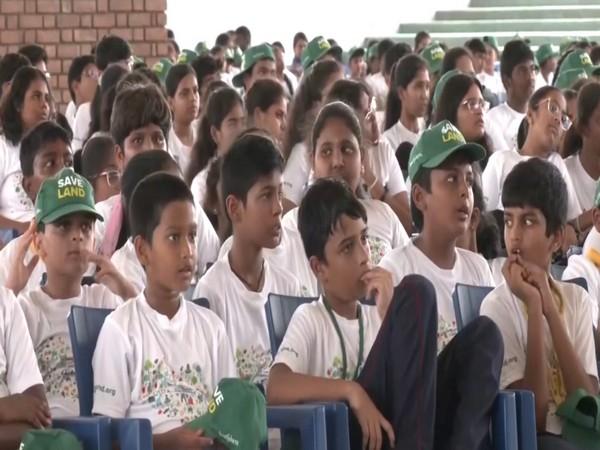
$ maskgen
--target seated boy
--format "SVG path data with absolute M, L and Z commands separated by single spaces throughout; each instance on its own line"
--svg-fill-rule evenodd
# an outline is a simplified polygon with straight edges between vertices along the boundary
M 192 194 L 187 186 L 180 178 L 164 173 L 155 173 L 142 180 L 133 191 L 128 214 L 137 255 L 146 273 L 147 283 L 143 293 L 121 306 L 108 316 L 100 333 L 93 359 L 94 379 L 94 413 L 114 417 L 148 418 L 152 423 L 154 435 L 154 449 L 197 449 L 209 445 L 211 441 L 183 425 L 204 413 L 220 378 L 235 376 L 236 372 L 230 345 L 223 323 L 213 312 L 184 300 L 182 295 L 190 286 L 196 262 L 196 216 Z
M 33 239 L 33 246 L 40 259 L 45 263 L 47 276 L 45 284 L 29 290 L 21 290 L 19 302 L 26 318 L 41 373 L 45 384 L 51 411 L 53 417 L 77 416 L 79 412 L 78 397 L 73 359 L 67 321 L 71 306 L 76 305 L 103 308 L 113 308 L 135 294 L 131 285 L 115 270 L 110 261 L 94 254 L 94 223 L 100 217 L 94 208 L 93 189 L 86 179 L 78 175 L 70 168 L 65 168 L 56 175 L 48 178 L 42 183 L 36 201 L 36 229 Z M 96 281 L 103 284 L 81 286 L 82 278 L 91 262 L 97 266 Z
M 581 277 L 585 279 L 587 283 L 587 290 L 595 301 L 597 306 L 600 301 L 600 201 L 600 182 L 597 186 L 594 198 L 594 206 L 592 210 L 593 225 L 584 242 L 582 254 L 569 257 L 567 266 L 562 276 L 563 281 Z M 595 322 L 593 326 L 598 326 Z
M 61 127 L 52 121 L 45 121 L 40 123 L 30 131 L 22 140 L 20 152 L 20 162 L 23 175 L 22 185 L 23 189 L 34 205 L 40 186 L 46 178 L 53 176 L 65 167 L 71 167 L 73 163 L 73 157 L 70 148 L 70 142 L 67 132 Z M 43 262 L 39 262 L 30 248 L 35 229 L 33 226 L 19 238 L 10 242 L 0 252 L 0 285 L 14 288 L 14 280 L 9 280 L 9 276 L 16 267 L 22 268 L 23 262 L 32 265 L 31 274 L 25 285 L 29 290 L 39 287 L 46 269 Z M 14 291 L 17 296 L 19 291 Z
M 38 367 L 25 320 L 22 312 L 12 292 L 0 286 L 0 450 L 15 450 L 18 446 L 24 433 L 31 428 L 40 428 L 50 426 L 51 421 L 49 408 L 45 397 L 42 378 Z
M 501 388 L 524 389 L 534 391 L 537 427 L 539 433 L 561 434 L 562 426 L 561 419 L 556 416 L 556 408 L 574 391 L 581 388 L 591 395 L 598 395 L 598 378 L 593 335 L 593 324 L 597 323 L 597 311 L 593 313 L 593 301 L 584 289 L 574 284 L 552 280 L 549 269 L 553 253 L 561 247 L 567 215 L 567 188 L 557 167 L 541 159 L 533 158 L 517 165 L 508 176 L 503 187 L 502 199 L 504 206 L 505 229 L 504 234 L 508 258 L 503 269 L 504 282 L 486 297 L 481 308 L 481 313 L 493 319 L 501 330 L 505 346 L 504 364 L 501 375 Z M 555 436 L 543 436 L 537 448 L 574 448 L 564 442 L 551 443 L 559 438 Z
M 273 249 L 280 244 L 282 230 L 281 223 L 282 206 L 281 199 L 283 159 L 271 139 L 255 134 L 246 134 L 234 143 L 223 161 L 221 176 L 221 187 L 228 217 L 232 222 L 233 239 L 230 251 L 216 262 L 200 280 L 194 293 L 194 298 L 204 297 L 208 299 L 211 309 L 223 320 L 232 344 L 240 377 L 258 383 L 265 383 L 272 360 L 264 306 L 270 293 L 294 296 L 302 296 L 300 284 L 293 274 L 271 263 L 263 255 L 263 248 Z

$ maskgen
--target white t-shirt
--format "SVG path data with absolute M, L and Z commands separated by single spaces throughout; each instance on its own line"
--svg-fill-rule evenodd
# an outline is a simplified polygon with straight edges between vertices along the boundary
M 543 87 L 550 85 L 552 83 L 548 83 L 544 77 L 541 71 L 540 70 L 536 76 L 535 83 L 535 91 Z M 551 82 L 553 79 L 553 73 L 550 73 L 548 78 Z
M 101 244 L 104 238 L 107 223 L 110 218 L 112 210 L 115 207 L 116 203 L 121 201 L 121 194 L 117 194 L 102 201 L 95 204 L 95 208 L 98 213 L 103 217 L 104 221 L 97 220 L 95 224 L 95 244 L 98 249 Z
M 385 80 L 385 78 L 381 72 L 377 72 L 377 73 L 369 75 L 366 77 L 365 81 L 370 87 L 375 97 L 377 105 L 377 110 L 384 110 L 385 108 L 388 93 L 389 89 Z
M 205 200 L 207 188 L 206 184 L 208 172 L 208 168 L 210 167 L 210 162 L 209 165 L 197 174 L 192 181 L 190 188 L 193 196 L 195 205 L 197 209 L 202 208 Z
M 255 383 L 262 383 L 266 382 L 272 359 L 265 310 L 265 305 L 270 293 L 292 296 L 304 296 L 300 284 L 293 274 L 284 269 L 270 263 L 268 259 L 264 258 L 264 282 L 261 292 L 250 291 L 231 269 L 227 255 L 216 262 L 199 281 L 194 292 L 194 298 L 207 298 L 211 308 L 223 321 L 232 345 L 239 376 Z
M 286 164 L 283 174 L 283 196 L 297 205 L 299 205 L 303 197 L 310 178 L 311 168 L 309 157 L 308 148 L 304 142 L 299 142 L 292 149 Z
M 294 313 L 273 364 L 281 363 L 286 365 L 294 372 L 314 376 L 338 379 L 343 378 L 342 351 L 340 339 L 321 297 L 318 301 L 300 305 Z M 346 379 L 352 379 L 358 363 L 359 345 L 359 318 L 349 320 L 332 311 L 341 331 L 347 357 L 347 364 Z M 363 322 L 364 336 L 364 342 L 363 357 L 359 373 L 362 369 L 379 331 L 382 321 L 375 306 L 359 305 Z
M 526 310 L 522 301 L 512 294 L 507 284 L 503 283 L 488 295 L 482 303 L 480 314 L 490 317 L 496 324 L 502 333 L 504 344 L 504 362 L 501 374 L 500 387 L 504 389 L 525 376 L 527 347 L 527 334 L 528 330 Z M 593 334 L 592 300 L 585 290 L 571 283 L 556 282 L 564 301 L 563 322 L 568 336 L 581 361 L 583 367 L 587 374 L 598 377 Z M 550 395 L 546 423 L 546 430 L 551 433 L 561 434 L 562 426 L 561 420 L 556 415 L 557 406 Z M 547 323 L 544 318 L 544 338 L 547 362 L 553 359 L 553 347 L 551 333 Z
M 525 115 L 513 109 L 506 103 L 502 103 L 488 111 L 484 118 L 486 134 L 487 132 L 491 152 L 507 151 L 518 148 L 517 141 L 518 130 Z
M 478 79 L 484 87 L 490 90 L 494 94 L 498 96 L 500 100 L 504 99 L 506 96 L 506 92 L 499 73 L 495 71 L 492 76 L 485 72 L 482 72 L 477 75 Z
M 596 317 L 598 315 L 598 311 L 600 299 L 600 271 L 593 262 L 583 255 L 571 255 L 568 260 L 568 264 L 562 275 L 562 280 L 566 281 L 576 278 L 584 278 L 587 283 L 587 291 L 593 300 L 595 313 Z M 597 322 L 594 322 L 594 326 L 597 326 Z
M 52 299 L 40 288 L 30 291 L 20 293 L 18 301 L 25 315 L 38 363 L 44 382 L 52 417 L 58 417 L 79 416 L 78 392 L 75 377 L 75 370 L 71 345 L 68 328 L 67 318 L 73 305 L 101 308 L 115 308 L 122 303 L 121 298 L 115 295 L 104 285 L 97 284 L 90 286 L 81 286 L 81 296 L 68 299 Z
M 201 207 L 198 211 L 197 246 L 197 276 L 201 275 L 205 272 L 207 265 L 217 260 L 220 246 L 220 242 L 212 225 Z M 112 255 L 111 260 L 116 269 L 135 287 L 138 293 L 142 292 L 146 284 L 146 274 L 142 266 L 137 257 L 132 239 L 130 237 L 125 244 Z
M 419 274 L 424 276 L 431 281 L 434 286 L 437 299 L 438 321 L 438 352 L 440 352 L 457 333 L 456 318 L 453 305 L 452 296 L 456 284 L 460 283 L 478 286 L 493 286 L 493 279 L 489 266 L 486 261 L 481 255 L 459 248 L 455 249 L 455 263 L 453 269 L 448 270 L 442 269 L 435 264 L 411 241 L 405 246 L 394 250 L 387 254 L 380 262 L 380 266 L 392 273 L 394 285 L 398 285 L 406 275 Z
M 504 277 L 502 271 L 504 265 L 507 258 L 505 257 L 498 257 L 488 261 L 494 283 L 494 287 L 500 284 L 504 281 Z
M 579 206 L 582 212 L 594 208 L 594 196 L 598 180 L 594 180 L 586 171 L 581 163 L 579 152 L 565 159 L 564 162 L 571 179 Z
M 65 116 L 69 125 L 73 131 L 73 129 L 75 124 L 75 118 L 77 110 L 77 107 L 73 101 L 71 100 L 68 104 L 65 112 Z
M 409 142 L 414 146 L 418 140 L 422 132 L 425 128 L 425 122 L 423 118 L 419 118 L 419 129 L 418 133 L 415 133 L 405 127 L 400 120 L 393 126 L 384 132 L 383 136 L 388 142 L 390 144 L 395 156 L 395 152 L 400 144 L 404 142 Z
M 407 189 L 401 169 L 395 154 L 394 150 L 387 139 L 380 139 L 378 146 L 372 149 L 371 152 L 373 171 L 375 175 L 382 184 L 387 187 L 388 193 L 393 196 L 407 191 Z
M 173 127 L 170 130 L 168 137 L 168 148 L 170 153 L 178 164 L 183 174 L 187 172 L 191 157 L 192 147 L 184 145 L 176 134 Z M 191 126 L 193 131 L 193 140 L 195 143 L 197 132 L 197 121 L 193 121 Z
M 35 385 L 42 385 L 43 381 L 39 370 L 25 318 L 12 292 L 0 286 L 0 398 L 21 393 Z
M 148 305 L 146 297 L 142 294 L 118 308 L 107 317 L 100 333 L 93 358 L 94 384 L 94 400 L 93 413 L 111 417 L 146 418 L 151 421 L 154 433 L 163 433 L 180 426 L 200 416 L 206 412 L 214 390 L 222 378 L 235 377 L 236 373 L 229 340 L 222 322 L 214 313 L 181 298 L 179 310 L 171 320 Z
M 482 188 L 488 211 L 499 210 L 504 210 L 501 200 L 502 194 L 502 187 L 508 175 L 517 164 L 532 158 L 529 156 L 525 156 L 515 151 L 500 151 L 492 154 L 482 175 Z M 582 213 L 578 203 L 574 187 L 564 161 L 558 153 L 554 152 L 546 160 L 555 165 L 561 173 L 566 184 L 568 195 L 568 206 L 567 215 L 568 221 L 577 217 Z
M 74 152 L 82 148 L 89 135 L 89 130 L 91 122 L 91 102 L 87 102 L 80 105 L 76 112 L 73 130 L 72 148 Z
M 20 145 L 13 145 L 5 136 L 1 135 L 0 138 L 0 215 L 12 220 L 23 222 L 30 221 L 34 216 L 34 207 L 32 202 L 27 195 L 22 184 L 23 176 L 20 163 Z

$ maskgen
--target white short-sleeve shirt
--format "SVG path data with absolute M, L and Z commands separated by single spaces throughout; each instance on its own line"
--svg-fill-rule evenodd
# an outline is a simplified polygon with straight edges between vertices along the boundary
M 310 164 L 308 149 L 304 142 L 299 142 L 292 148 L 283 173 L 283 194 L 285 198 L 293 202 L 294 204 L 299 205 L 303 197 L 310 178 L 311 167 Z
M 594 206 L 594 196 L 598 180 L 594 180 L 586 171 L 581 163 L 579 152 L 565 159 L 564 163 L 569 174 L 579 206 L 582 211 L 586 211 L 592 209 Z
M 513 295 L 507 284 L 503 283 L 486 296 L 481 306 L 480 314 L 490 317 L 500 329 L 504 343 L 504 361 L 501 375 L 500 388 L 506 388 L 515 382 L 524 378 L 526 366 L 527 342 L 528 327 L 526 310 L 522 301 Z M 587 374 L 598 378 L 593 332 L 592 303 L 593 301 L 584 289 L 572 283 L 556 282 L 564 301 L 564 308 L 562 317 L 566 332 L 579 357 L 583 367 Z M 561 434 L 562 426 L 561 419 L 555 415 L 557 407 L 550 395 L 546 424 L 546 430 L 551 433 Z M 544 340 L 546 352 L 546 362 L 553 358 L 554 350 L 549 326 L 544 318 Z
M 487 132 L 491 153 L 495 152 L 506 151 L 518 148 L 517 141 L 517 136 L 520 125 L 526 114 L 517 111 L 513 109 L 506 103 L 502 103 L 488 111 L 484 118 L 486 134 Z
M 414 146 L 425 128 L 425 121 L 421 117 L 419 120 L 419 131 L 415 133 L 405 127 L 400 120 L 394 125 L 383 133 L 383 137 L 387 140 L 394 152 L 395 152 L 401 143 L 408 142 Z
M 163 433 L 180 426 L 200 416 L 206 412 L 214 390 L 222 378 L 235 377 L 236 373 L 228 337 L 222 322 L 214 313 L 181 298 L 178 311 L 171 319 L 159 313 L 149 305 L 144 295 L 140 295 L 119 307 L 107 317 L 100 333 L 93 358 L 94 382 L 94 400 L 93 413 L 111 417 L 146 418 L 151 421 L 154 433 Z
M 20 163 L 20 144 L 16 145 L 12 144 L 5 136 L 0 135 L 0 215 L 9 219 L 22 222 L 30 221 L 34 216 L 34 207 L 32 202 L 27 195 L 22 184 L 23 176 Z

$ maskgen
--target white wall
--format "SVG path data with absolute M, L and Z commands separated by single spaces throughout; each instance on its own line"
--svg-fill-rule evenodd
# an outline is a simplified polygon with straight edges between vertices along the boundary
M 329 37 L 333 37 L 346 49 L 361 43 L 364 36 L 381 36 L 395 33 L 400 23 L 417 22 L 426 22 L 431 20 L 436 10 L 464 8 L 468 5 L 468 0 L 368 0 L 360 2 L 353 0 L 348 1 L 336 0 L 303 0 L 297 1 L 283 0 L 168 0 L 167 19 L 167 26 L 174 30 L 178 42 L 181 47 L 193 49 L 198 41 L 205 40 L 210 47 L 219 33 L 243 24 L 250 27 L 253 43 L 278 40 L 282 41 L 289 57 L 295 32 L 304 31 L 309 38 L 319 34 Z

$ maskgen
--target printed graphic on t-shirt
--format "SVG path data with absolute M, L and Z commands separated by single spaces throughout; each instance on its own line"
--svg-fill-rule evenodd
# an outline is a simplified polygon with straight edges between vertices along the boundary
M 6 381 L 6 375 L 7 375 L 5 370 L 4 370 L 0 372 L 0 399 L 9 395 L 8 387 Z
M 332 363 L 328 369 L 327 367 L 326 374 L 326 378 L 339 379 L 343 379 L 343 359 L 339 356 L 335 356 Z M 349 367 L 346 373 L 345 380 L 352 380 L 356 369 L 355 365 L 354 367 Z M 364 362 L 363 364 L 358 372 L 359 374 L 364 366 Z
M 155 359 L 144 361 L 142 376 L 141 401 L 147 401 L 161 415 L 171 418 L 177 418 L 186 423 L 198 417 L 206 412 L 208 403 L 213 393 L 205 383 L 200 364 L 187 364 L 176 369 L 172 369 L 163 361 Z
M 22 184 L 23 177 L 21 172 L 15 173 L 9 176 L 7 181 L 12 187 L 14 191 L 16 197 L 21 208 L 25 209 L 32 208 L 32 203 L 25 191 Z
M 36 353 L 40 371 L 44 381 L 46 391 L 49 396 L 54 396 L 76 400 L 78 399 L 78 394 L 75 376 L 75 370 L 72 351 L 69 337 L 65 335 L 55 335 L 43 341 L 36 349 Z
M 382 258 L 392 249 L 388 242 L 384 240 L 377 237 L 368 236 L 367 240 L 370 248 L 371 262 L 374 265 L 378 265 Z
M 441 316 L 438 316 L 437 346 L 438 354 L 442 352 L 442 351 L 446 346 L 454 337 L 457 333 L 457 328 L 456 321 L 448 322 L 444 320 Z
M 263 347 L 251 346 L 248 348 L 237 347 L 235 356 L 236 364 L 240 378 L 248 380 L 254 383 L 264 384 L 267 378 L 272 361 L 272 356 L 270 350 L 265 350 Z

